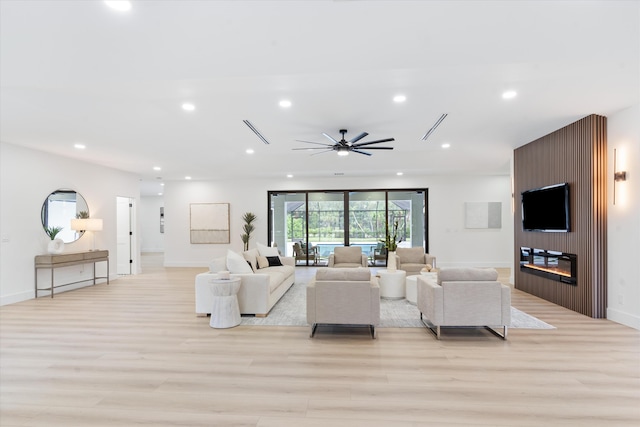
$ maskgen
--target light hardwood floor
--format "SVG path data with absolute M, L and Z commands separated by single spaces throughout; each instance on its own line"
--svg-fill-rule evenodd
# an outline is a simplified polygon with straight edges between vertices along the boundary
M 371 340 L 365 331 L 354 329 L 323 330 L 312 340 L 306 327 L 241 326 L 224 330 L 210 329 L 207 318 L 194 316 L 194 276 L 204 269 L 155 267 L 151 261 L 144 265 L 144 274 L 122 278 L 111 282 L 21 303 L 0 307 L 0 426 L 298 426 L 302 427 L 339 426 L 636 426 L 640 425 L 640 331 L 601 319 L 592 319 L 518 291 L 513 291 L 513 305 L 557 327 L 553 330 L 510 329 L 508 342 L 477 330 L 447 331 L 439 342 L 425 328 L 379 329 L 377 340 Z M 298 268 L 299 274 L 310 274 L 311 269 Z

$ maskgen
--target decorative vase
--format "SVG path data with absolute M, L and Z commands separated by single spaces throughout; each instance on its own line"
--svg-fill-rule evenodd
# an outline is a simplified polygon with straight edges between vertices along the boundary
M 50 240 L 47 247 L 48 253 L 53 254 L 59 254 L 63 252 L 64 250 L 64 242 L 62 239 L 56 238 L 57 239 Z
M 397 270 L 396 257 L 396 252 L 394 251 L 390 251 L 388 252 L 387 265 L 387 270 L 390 271 L 395 271 Z

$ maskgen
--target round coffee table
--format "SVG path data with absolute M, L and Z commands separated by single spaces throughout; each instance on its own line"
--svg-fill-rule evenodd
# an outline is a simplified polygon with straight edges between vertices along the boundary
M 381 298 L 390 299 L 403 299 L 405 296 L 405 284 L 406 272 L 403 270 L 380 270 L 376 273 L 379 277 L 380 294 Z
M 232 278 L 227 280 L 219 279 L 212 279 L 210 288 L 213 295 L 210 323 L 211 328 L 228 328 L 236 326 L 240 324 L 241 320 L 237 297 L 241 282 L 241 278 Z
M 406 298 L 409 303 L 416 305 L 417 303 L 417 275 L 406 276 Z

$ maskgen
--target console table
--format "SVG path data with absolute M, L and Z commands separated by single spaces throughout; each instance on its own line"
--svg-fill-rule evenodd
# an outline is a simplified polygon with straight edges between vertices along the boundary
M 109 284 L 109 265 L 108 250 L 96 250 L 92 251 L 71 253 L 40 255 L 35 256 L 34 268 L 35 276 L 35 297 L 38 298 L 38 290 L 51 290 L 51 298 L 53 298 L 55 288 L 61 287 L 92 280 L 94 286 L 96 283 L 96 279 L 107 279 L 107 284 Z M 73 282 L 56 285 L 54 285 L 54 270 L 58 268 L 82 264 L 93 264 L 93 278 L 85 279 Z M 38 269 L 51 269 L 51 280 L 49 288 L 38 289 Z M 96 276 L 96 269 L 95 264 L 98 262 L 107 262 L 107 275 L 100 277 Z

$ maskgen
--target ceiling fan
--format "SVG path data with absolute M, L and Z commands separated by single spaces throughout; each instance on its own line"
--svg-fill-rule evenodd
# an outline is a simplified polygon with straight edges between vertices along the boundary
M 325 152 L 336 151 L 338 155 L 345 156 L 352 152 L 369 156 L 372 154 L 362 150 L 393 150 L 393 147 L 373 147 L 370 145 L 386 142 L 394 141 L 394 138 L 389 138 L 366 142 L 357 142 L 368 135 L 366 131 L 347 141 L 345 139 L 346 129 L 342 129 L 339 131 L 343 137 L 339 141 L 326 133 L 322 133 L 322 135 L 329 139 L 333 144 L 320 143 L 316 142 L 297 140 L 295 141 L 319 145 L 323 147 L 311 148 L 295 148 L 292 150 L 324 150 L 320 152 L 312 154 L 313 155 L 320 154 Z

